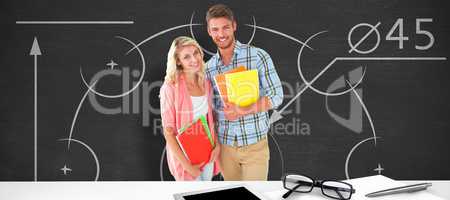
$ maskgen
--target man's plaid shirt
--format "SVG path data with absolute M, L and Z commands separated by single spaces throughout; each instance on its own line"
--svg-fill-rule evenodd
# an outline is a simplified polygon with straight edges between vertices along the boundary
M 234 54 L 229 65 L 224 65 L 218 52 L 206 63 L 206 74 L 213 87 L 214 93 L 214 107 L 218 138 L 222 144 L 233 145 L 236 140 L 239 147 L 256 143 L 262 139 L 266 138 L 268 132 L 270 128 L 268 112 L 261 112 L 244 116 L 233 121 L 228 120 L 224 117 L 223 108 L 223 103 L 220 98 L 216 84 L 213 77 L 218 74 L 223 73 L 240 66 L 245 66 L 248 70 L 253 69 L 257 69 L 259 78 L 259 89 L 260 97 L 267 96 L 271 103 L 272 108 L 276 108 L 282 103 L 283 97 L 283 91 L 281 83 L 271 58 L 268 53 L 261 49 L 248 45 L 236 41 L 234 50 Z

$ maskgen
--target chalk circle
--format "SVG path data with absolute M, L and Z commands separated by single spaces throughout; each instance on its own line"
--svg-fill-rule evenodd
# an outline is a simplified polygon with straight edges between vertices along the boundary
M 72 141 L 77 143 L 81 145 L 87 149 L 91 154 L 94 160 L 95 160 L 96 168 L 96 175 L 94 181 L 98 181 L 100 172 L 100 164 L 97 156 L 91 147 L 89 146 L 85 143 L 79 140 L 67 138 L 62 138 L 64 139 L 60 139 L 57 141 Z
M 90 87 L 88 83 L 86 81 L 80 69 L 80 73 L 83 83 L 90 89 L 88 90 L 98 95 L 107 98 L 119 98 L 127 95 L 131 93 L 136 89 L 137 89 L 143 80 L 146 68 L 145 59 L 140 49 L 135 43 L 128 39 L 124 37 L 118 36 L 115 37 L 124 40 L 132 45 L 138 52 L 141 59 L 142 65 L 142 73 L 138 81 L 134 87 L 127 91 L 120 94 L 114 95 L 109 95 L 101 93 Z M 93 80 L 90 82 L 99 81 L 97 80 Z
M 374 140 L 375 148 L 376 146 L 375 142 L 377 138 L 381 138 L 379 137 L 369 137 L 371 138 L 367 138 L 361 141 L 355 145 L 354 146 L 350 151 L 347 156 L 345 164 L 345 174 L 348 181 L 350 178 L 349 172 L 348 168 L 350 159 L 353 153 L 359 146 L 368 141 L 373 140 Z
M 301 79 L 304 83 L 305 87 L 309 88 L 315 92 L 322 95 L 327 96 L 338 96 L 343 95 L 350 92 L 360 85 L 362 82 L 365 74 L 365 70 L 361 77 L 356 84 L 352 85 L 349 86 L 351 87 L 345 90 L 345 91 L 333 93 L 327 92 L 322 91 L 316 88 L 312 85 L 316 80 L 317 78 L 321 76 L 323 72 L 331 66 L 330 64 L 325 67 L 316 77 L 317 77 L 310 81 L 307 81 L 302 71 L 301 66 L 301 56 L 304 49 L 304 47 L 308 47 L 307 43 L 308 44 L 310 40 L 321 34 L 328 32 L 329 31 L 321 31 L 319 32 L 314 34 L 307 39 L 302 45 L 299 51 L 297 58 L 297 66 L 299 74 Z

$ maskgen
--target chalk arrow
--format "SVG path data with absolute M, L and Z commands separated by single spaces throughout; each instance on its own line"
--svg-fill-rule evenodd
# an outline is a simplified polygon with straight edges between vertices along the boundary
M 296 95 L 296 96 L 291 99 L 283 108 L 278 111 L 279 110 L 274 110 L 271 115 L 269 120 L 270 122 L 270 124 L 272 124 L 283 118 L 282 114 L 286 108 L 296 100 L 308 87 L 304 85 L 303 83 L 302 88 Z M 311 84 L 314 82 L 316 78 L 317 78 L 322 74 L 320 74 L 314 78 L 310 83 Z
M 270 124 L 272 124 L 278 121 L 284 117 L 280 114 L 282 113 L 276 110 L 274 110 L 271 115 L 270 118 Z
M 37 181 L 37 56 L 42 55 L 39 47 L 38 42 L 36 37 L 34 37 L 34 40 L 30 51 L 30 55 L 34 56 L 34 181 Z
M 41 53 L 38 42 L 36 37 L 35 37 L 33 42 L 32 47 L 30 51 L 30 55 L 35 55 L 33 56 L 41 55 Z

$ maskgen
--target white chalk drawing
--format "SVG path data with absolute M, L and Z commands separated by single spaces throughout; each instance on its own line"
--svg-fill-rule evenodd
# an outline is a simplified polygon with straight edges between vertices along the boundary
M 107 64 L 105 64 L 111 68 L 111 70 L 113 70 L 115 66 L 119 65 L 112 60 Z
M 88 89 L 83 96 L 76 110 L 75 114 L 73 118 L 72 123 L 69 134 L 69 138 L 67 146 L 68 150 L 70 149 L 70 144 L 72 137 L 75 124 L 78 117 L 78 114 L 81 108 L 84 101 L 91 90 L 89 89 Z M 97 82 L 96 80 L 89 88 L 94 87 Z
M 59 169 L 62 171 L 63 171 L 64 175 L 66 176 L 68 171 L 72 171 L 72 169 L 68 168 L 66 164 L 65 164 L 63 168 Z
M 98 181 L 100 173 L 100 163 L 97 156 L 94 151 L 90 146 L 83 142 L 79 140 L 74 139 L 64 138 L 65 139 L 60 139 L 57 141 L 72 141 L 81 145 L 87 149 L 91 154 L 95 162 L 96 166 L 96 177 L 95 175 L 94 181 Z M 72 169 L 69 170 L 72 171 Z
M 139 79 L 137 84 L 134 87 L 127 91 L 120 94 L 114 95 L 108 95 L 98 92 L 94 89 L 89 87 L 89 85 L 86 81 L 82 73 L 81 68 L 80 70 L 80 74 L 84 84 L 88 87 L 90 91 L 91 91 L 97 95 L 107 98 L 119 98 L 127 95 L 131 93 L 136 89 L 138 88 L 138 87 L 141 83 L 144 77 L 145 72 L 146 68 L 146 62 L 144 57 L 140 49 L 136 47 L 138 46 L 128 39 L 120 36 L 116 36 L 116 38 L 119 38 L 126 41 L 132 45 L 134 50 L 135 48 L 138 52 L 141 60 L 142 66 L 142 73 Z M 97 80 L 93 80 L 91 81 L 95 81 Z
M 27 25 L 130 25 L 134 24 L 134 21 L 16 21 L 16 24 Z
M 335 62 L 340 61 L 352 60 L 361 61 L 443 61 L 448 59 L 445 57 L 336 57 L 320 72 L 309 82 L 306 80 L 302 72 L 300 61 L 302 52 L 305 46 L 312 50 L 314 49 L 307 45 L 310 40 L 319 35 L 328 31 L 322 31 L 315 34 L 310 37 L 304 42 L 300 42 L 296 39 L 281 32 L 266 28 L 260 28 L 262 29 L 285 37 L 292 40 L 296 41 L 302 45 L 298 55 L 297 65 L 300 76 L 303 82 L 302 89 L 284 106 L 279 111 L 275 109 L 270 118 L 271 124 L 274 123 L 283 118 L 282 114 L 285 109 L 291 104 L 308 88 L 319 94 L 323 95 L 327 98 L 330 96 L 339 96 L 352 91 L 357 100 L 364 111 L 367 118 L 370 124 L 373 136 L 374 137 L 369 138 L 374 140 L 374 145 L 376 148 L 377 140 L 376 132 L 373 121 L 371 116 L 361 97 L 355 89 L 362 81 L 366 70 L 362 73 L 360 78 L 355 85 L 350 84 L 349 80 L 345 80 L 349 87 L 350 88 L 342 92 L 334 93 L 322 92 L 311 85 L 330 68 Z M 378 48 L 380 41 L 380 34 L 377 28 L 381 23 L 379 22 L 374 26 L 367 23 L 360 23 L 351 28 L 348 34 L 348 43 L 351 48 L 348 53 L 354 51 L 361 54 L 368 54 L 374 51 Z M 369 50 L 359 50 L 358 47 L 372 32 L 376 32 L 377 40 L 376 44 Z M 352 43 L 351 38 L 353 31 L 362 26 L 367 26 L 371 29 L 355 44 Z M 352 149 L 348 155 L 345 166 L 345 173 L 347 178 L 349 179 L 348 166 L 348 161 L 354 149 Z M 384 169 L 380 167 L 381 163 L 376 170 L 380 173 Z M 432 19 L 427 21 L 428 22 L 432 22 Z
M 336 113 L 331 110 L 328 99 L 329 99 L 329 96 L 325 96 L 325 106 L 328 113 L 336 122 L 345 127 L 349 129 L 353 132 L 358 134 L 363 132 L 363 125 L 362 108 L 358 99 L 354 94 L 350 94 L 350 101 L 349 106 L 350 104 L 348 119 L 343 117 Z M 327 88 L 327 92 L 330 92 L 338 90 L 347 86 L 345 81 L 344 74 L 337 79 Z M 356 82 L 358 77 L 363 77 L 365 72 L 362 67 L 353 70 L 348 73 L 349 77 L 349 81 L 353 83 Z M 363 88 L 358 88 L 357 91 L 361 97 L 363 93 Z
M 381 23 L 379 21 L 374 27 L 373 25 L 366 23 L 361 23 L 353 27 L 350 31 L 347 38 L 350 48 L 351 49 L 347 52 L 350 53 L 354 51 L 360 54 L 368 54 L 373 52 L 379 46 L 380 42 L 380 34 L 377 28 Z M 365 41 L 371 34 L 374 31 L 377 37 L 377 41 L 376 43 L 371 49 L 367 50 L 359 50 L 358 47 L 361 43 Z M 370 28 L 370 30 L 355 44 L 352 43 L 351 37 L 353 33 L 354 30 L 362 26 L 366 26 Z
M 352 155 L 355 150 L 362 144 L 368 141 L 373 140 L 375 141 L 376 137 L 371 137 L 366 139 L 365 139 L 361 141 L 352 147 L 352 148 L 348 154 L 345 162 L 345 175 L 347 179 L 350 179 L 349 170 L 349 162 Z
M 306 80 L 301 67 L 301 56 L 305 47 L 312 51 L 315 51 L 308 43 L 313 39 L 318 36 L 328 32 L 329 31 L 321 31 L 314 34 L 304 41 L 302 41 L 290 35 L 267 27 L 257 26 L 255 17 L 253 15 L 252 20 L 253 24 L 244 24 L 254 29 L 253 30 L 251 37 L 247 43 L 249 45 L 253 41 L 257 29 L 274 34 L 298 43 L 300 47 L 297 59 L 297 67 L 299 75 L 303 83 L 302 87 L 294 97 L 279 110 L 275 110 L 270 117 L 270 123 L 273 124 L 283 118 L 282 114 L 300 95 L 308 89 L 325 96 L 326 100 L 330 96 L 340 96 L 352 92 L 353 101 L 358 102 L 366 117 L 370 124 L 373 136 L 363 140 L 358 143 L 351 149 L 346 158 L 345 167 L 345 177 L 350 180 L 349 166 L 349 162 L 353 152 L 361 145 L 366 142 L 372 140 L 374 141 L 374 147 L 377 147 L 377 137 L 372 117 L 364 103 L 362 98 L 356 88 L 361 85 L 366 72 L 366 68 L 360 67 L 357 69 L 359 73 L 350 80 L 345 80 L 348 88 L 341 92 L 334 93 L 335 89 L 330 89 L 326 91 L 321 91 L 313 86 L 314 82 L 319 79 L 322 75 L 338 61 L 443 61 L 448 59 L 445 57 L 345 57 L 336 57 L 329 62 L 311 81 Z M 146 69 L 146 62 L 143 54 L 139 47 L 153 39 L 175 30 L 187 28 L 191 35 L 195 40 L 195 35 L 193 30 L 193 26 L 201 26 L 204 24 L 193 23 L 195 12 L 193 12 L 191 16 L 188 24 L 180 25 L 165 29 L 148 37 L 137 44 L 124 37 L 116 36 L 116 38 L 126 41 L 132 46 L 124 55 L 127 55 L 136 49 L 139 56 L 142 66 L 140 77 L 138 82 L 129 90 L 120 94 L 112 95 L 108 95 L 95 90 L 95 86 L 98 80 L 93 80 L 88 84 L 84 76 L 80 66 L 80 75 L 83 82 L 87 89 L 80 101 L 74 115 L 68 137 L 63 139 L 57 140 L 67 142 L 67 149 L 70 150 L 71 141 L 81 145 L 91 153 L 96 165 L 96 175 L 94 180 L 97 181 L 100 175 L 100 162 L 94 150 L 84 142 L 73 138 L 73 133 L 79 112 L 87 96 L 90 92 L 106 98 L 117 98 L 129 95 L 131 93 L 141 85 Z M 356 25 L 351 28 L 348 34 L 347 41 L 350 48 L 349 53 L 355 52 L 361 54 L 369 54 L 376 50 L 380 43 L 380 34 L 377 27 L 382 23 L 378 22 L 374 25 L 367 23 L 361 23 Z M 34 180 L 37 181 L 37 56 L 42 55 L 35 37 L 30 54 L 34 56 L 35 81 L 35 108 L 34 112 L 35 116 L 34 132 L 35 140 L 35 172 Z M 98 21 L 94 22 L 84 21 L 17 21 L 16 24 L 123 24 L 134 24 L 134 21 Z M 362 50 L 357 48 L 374 32 L 377 38 L 376 43 L 373 47 L 367 50 Z M 361 27 L 368 27 L 369 31 L 354 44 L 352 41 L 352 35 L 354 31 Z M 282 151 L 274 135 L 269 134 L 277 148 L 281 161 L 281 173 L 284 174 L 285 164 Z M 166 150 L 164 147 L 160 159 L 160 177 L 162 181 L 164 180 L 163 165 L 165 158 Z M 73 170 L 64 163 L 64 167 L 60 168 L 64 175 L 68 175 Z M 112 71 L 118 64 L 112 60 L 106 64 Z M 384 169 L 379 162 L 378 165 L 374 170 L 380 174 Z M 421 30 L 419 26 L 417 34 L 428 34 L 428 31 Z M 431 19 L 417 20 L 419 24 L 422 22 L 432 22 L 432 18 Z M 344 79 L 338 80 L 340 88 L 344 87 L 342 83 Z M 215 54 L 201 47 L 208 54 L 212 55 Z M 362 127 L 359 127 L 356 132 L 362 132 Z M 431 46 L 434 41 L 434 37 L 429 37 L 432 39 Z M 327 110 L 330 113 L 327 102 Z
M 354 94 L 357 98 L 361 105 L 368 119 L 372 130 L 374 141 L 375 147 L 377 143 L 377 138 L 372 118 L 367 108 L 362 100 L 362 99 L 356 91 L 354 88 L 353 90 L 352 90 Z M 349 85 L 351 84 L 347 81 L 347 82 Z
M 384 169 L 384 167 L 383 169 L 381 165 L 379 162 L 377 168 L 374 169 L 374 171 L 377 171 L 379 175 L 383 173 L 381 173 Z
M 37 82 L 38 84 L 37 75 L 37 56 L 42 55 L 41 51 L 39 47 L 38 41 L 36 37 L 34 37 L 34 39 L 31 50 L 30 51 L 30 55 L 34 56 L 34 181 L 37 181 Z
M 143 55 L 140 49 L 130 40 L 124 37 L 117 36 L 115 37 L 125 41 L 132 45 L 138 51 L 142 65 L 142 73 L 140 78 L 137 84 L 133 88 L 128 91 L 118 95 L 106 95 L 96 91 L 94 88 L 98 80 L 92 80 L 90 85 L 87 84 L 82 73 L 81 68 L 80 69 L 80 75 L 84 83 L 88 88 L 81 100 L 75 112 L 72 122 L 69 134 L 69 137 L 65 139 L 61 139 L 60 141 L 67 141 L 67 148 L 70 152 L 70 145 L 72 141 L 76 142 L 81 144 L 89 150 L 93 156 L 95 160 L 97 168 L 96 176 L 94 180 L 97 181 L 99 177 L 100 171 L 100 164 L 98 158 L 95 153 L 93 149 L 83 142 L 79 140 L 73 139 L 73 132 L 78 116 L 80 110 L 89 92 L 95 93 L 97 95 L 107 98 L 116 98 L 125 96 L 129 94 L 135 90 L 139 86 L 142 81 L 145 71 L 145 60 Z M 113 70 L 114 66 L 119 65 L 112 60 L 105 65 L 109 66 Z M 72 171 L 72 169 L 68 168 L 64 164 L 64 168 L 61 169 L 66 176 L 68 171 Z

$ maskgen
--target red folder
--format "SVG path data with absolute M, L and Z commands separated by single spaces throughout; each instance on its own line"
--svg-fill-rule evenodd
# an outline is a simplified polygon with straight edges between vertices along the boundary
M 207 133 L 200 119 L 198 119 L 195 123 L 191 124 L 191 125 L 176 136 L 177 141 L 185 156 L 191 163 L 191 164 L 196 165 L 202 163 L 207 164 L 210 158 L 211 153 L 213 148 Z

